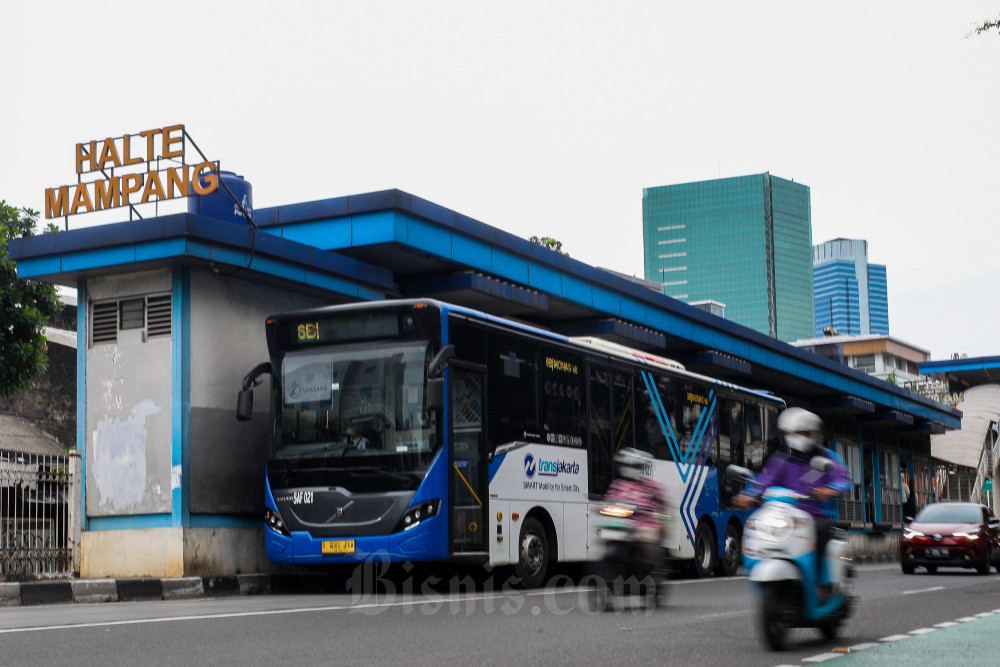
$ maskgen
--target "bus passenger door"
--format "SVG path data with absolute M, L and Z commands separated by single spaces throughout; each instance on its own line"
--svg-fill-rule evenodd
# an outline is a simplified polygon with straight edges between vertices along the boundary
M 452 362 L 449 369 L 452 401 L 451 408 L 450 472 L 449 476 L 451 552 L 486 552 L 486 505 L 488 501 L 487 466 L 483 425 L 485 374 L 479 371 L 462 368 L 458 362 Z

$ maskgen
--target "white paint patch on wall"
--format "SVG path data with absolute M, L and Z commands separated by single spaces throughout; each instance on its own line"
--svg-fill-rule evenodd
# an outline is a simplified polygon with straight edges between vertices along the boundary
M 146 466 L 146 453 L 147 431 L 145 423 L 148 416 L 161 412 L 162 408 L 147 398 L 133 407 L 129 417 L 124 421 L 116 417 L 99 420 L 93 433 L 93 447 L 94 457 L 91 463 L 94 477 L 100 493 L 102 507 L 110 506 L 115 510 L 124 510 L 138 507 L 143 499 L 147 483 Z

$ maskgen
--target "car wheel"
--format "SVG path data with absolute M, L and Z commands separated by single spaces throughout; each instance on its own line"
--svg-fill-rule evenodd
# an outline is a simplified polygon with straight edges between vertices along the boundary
M 978 574 L 983 575 L 988 574 L 991 566 L 992 556 L 991 550 L 988 543 L 984 552 L 982 561 L 976 564 L 975 568 Z
M 529 517 L 524 520 L 520 533 L 518 555 L 518 561 L 515 567 L 516 574 L 524 588 L 537 588 L 543 583 L 547 570 L 549 558 L 549 552 L 546 533 L 541 523 L 535 517 Z
M 698 526 L 695 536 L 695 556 L 694 563 L 696 571 L 699 577 L 704 578 L 712 576 L 717 561 L 716 542 L 713 530 L 708 524 L 703 522 Z
M 901 568 L 903 573 L 908 575 L 914 573 L 915 567 L 913 564 L 907 563 L 903 562 L 905 563 L 901 563 Z

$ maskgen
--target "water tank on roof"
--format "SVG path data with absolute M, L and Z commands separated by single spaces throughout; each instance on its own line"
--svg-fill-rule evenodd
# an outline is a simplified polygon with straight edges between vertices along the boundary
M 225 221 L 246 224 L 246 220 L 233 198 L 234 196 L 252 216 L 253 211 L 252 204 L 252 185 L 240 175 L 227 171 L 220 171 L 221 182 L 216 191 L 208 195 L 193 195 L 188 198 L 188 212 Z M 207 184 L 208 174 L 202 173 L 199 178 L 203 186 Z M 233 196 L 223 187 L 222 182 L 228 187 Z

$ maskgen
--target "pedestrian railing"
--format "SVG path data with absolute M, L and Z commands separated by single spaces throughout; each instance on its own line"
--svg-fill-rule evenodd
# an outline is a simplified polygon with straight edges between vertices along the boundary
M 79 570 L 79 474 L 81 458 L 76 454 L 65 456 L 40 455 L 0 450 L 0 580 L 17 580 L 72 573 Z

